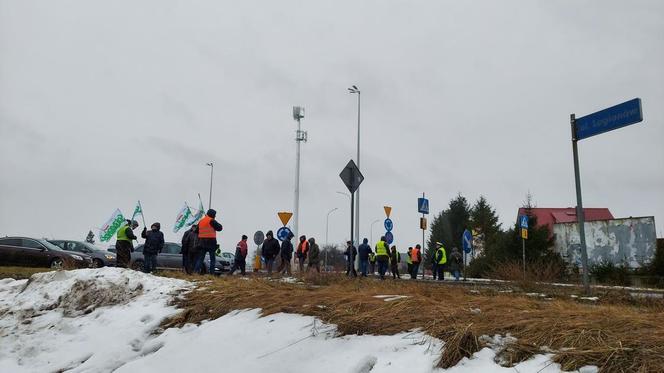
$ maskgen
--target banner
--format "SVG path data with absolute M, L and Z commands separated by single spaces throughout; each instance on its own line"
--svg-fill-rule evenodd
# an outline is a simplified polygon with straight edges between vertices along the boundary
M 100 229 L 99 237 L 101 242 L 105 242 L 110 240 L 116 232 L 120 226 L 124 223 L 125 219 L 120 210 L 116 209 L 114 213 Z
M 191 216 L 191 212 L 187 204 L 185 203 L 183 207 L 178 214 L 173 228 L 173 232 L 176 233 L 181 229 L 186 226 L 187 222 L 190 218 Z
M 139 200 L 134 210 L 131 220 L 136 220 L 136 218 L 139 214 L 143 220 L 144 220 L 142 207 Z
M 188 227 L 194 224 L 198 223 L 198 221 L 204 217 L 205 213 L 203 204 L 199 194 L 199 207 L 196 211 L 187 222 L 186 225 Z

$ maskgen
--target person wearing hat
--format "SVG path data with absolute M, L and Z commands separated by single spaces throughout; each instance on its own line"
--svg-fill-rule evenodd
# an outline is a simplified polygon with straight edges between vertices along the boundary
M 229 274 L 232 275 L 239 268 L 242 276 L 246 275 L 246 257 L 248 253 L 248 249 L 247 242 L 248 237 L 246 235 L 242 235 L 241 239 L 236 246 L 234 262 Z
M 346 256 L 347 262 L 347 270 L 346 275 L 348 276 L 357 277 L 357 273 L 355 267 L 355 260 L 357 255 L 357 251 L 356 246 L 352 245 L 352 241 L 348 240 L 347 243 L 347 247 L 345 253 L 344 251 L 344 256 Z
M 134 229 L 138 227 L 138 222 L 134 220 L 126 220 L 119 228 L 116 235 L 116 266 L 122 268 L 128 268 L 131 260 L 131 254 L 134 250 L 132 241 L 138 239 L 133 232 Z
M 198 225 L 194 223 L 184 234 L 181 242 L 182 244 L 182 263 L 184 271 L 188 274 L 192 274 L 192 273 L 196 259 L 198 256 L 197 247 Z
M 218 246 L 216 236 L 216 232 L 222 231 L 222 225 L 215 220 L 216 216 L 216 211 L 213 209 L 209 209 L 204 217 L 198 223 L 198 247 L 200 251 L 194 270 L 194 272 L 199 273 L 203 269 L 206 252 L 210 254 L 210 263 L 209 274 L 215 274 L 214 270 L 216 262 L 216 250 Z
M 271 276 L 274 264 L 276 258 L 279 254 L 280 248 L 278 240 L 274 238 L 272 230 L 271 230 L 266 233 L 266 238 L 263 244 L 262 249 L 262 255 L 266 264 L 266 268 L 269 276 Z
M 156 222 L 151 225 L 151 229 L 149 233 L 145 227 L 140 236 L 145 239 L 143 250 L 144 260 L 143 271 L 146 273 L 150 273 L 157 269 L 157 256 L 162 250 L 164 246 L 164 237 L 163 232 L 160 231 L 160 223 Z
M 390 270 L 394 279 L 401 279 L 398 269 L 398 267 L 400 260 L 400 254 L 397 250 L 396 246 L 393 245 L 391 248 L 390 255 L 389 254 L 390 260 Z
M 277 272 L 291 276 L 291 261 L 294 249 L 293 245 L 291 241 L 294 235 L 291 231 L 284 240 L 281 245 L 281 249 L 280 254 L 281 258 L 281 262 Z
M 413 279 L 417 279 L 417 276 L 419 269 L 420 264 L 422 260 L 421 247 L 418 243 L 411 251 L 412 271 L 410 275 L 412 280 Z
M 381 280 L 385 280 L 385 274 L 387 270 L 389 262 L 389 246 L 386 242 L 386 236 L 381 236 L 380 240 L 376 243 L 375 247 L 376 259 L 378 266 L 378 270 Z
M 434 262 L 436 270 L 434 273 L 434 279 L 438 278 L 439 282 L 444 280 L 444 273 L 445 265 L 447 262 L 447 258 L 446 251 L 442 243 L 438 242 L 437 245 L 439 246 L 435 254 L 434 258 Z
M 320 273 L 320 261 L 319 257 L 320 251 L 318 244 L 316 244 L 315 238 L 311 237 L 308 241 L 309 245 L 308 256 L 308 260 L 307 273 L 310 269 L 315 268 L 318 273 Z

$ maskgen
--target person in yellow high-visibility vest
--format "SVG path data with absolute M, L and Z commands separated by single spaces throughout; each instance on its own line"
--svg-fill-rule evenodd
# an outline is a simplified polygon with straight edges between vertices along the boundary
M 385 280 L 385 275 L 389 262 L 389 249 L 388 245 L 384 236 L 382 236 L 380 240 L 376 243 L 375 250 L 375 254 L 376 260 L 378 264 L 378 269 L 381 280 Z
M 436 252 L 435 257 L 435 261 L 437 273 L 437 277 L 439 281 L 445 280 L 444 279 L 444 273 L 445 265 L 447 262 L 446 250 L 441 243 L 440 245 Z

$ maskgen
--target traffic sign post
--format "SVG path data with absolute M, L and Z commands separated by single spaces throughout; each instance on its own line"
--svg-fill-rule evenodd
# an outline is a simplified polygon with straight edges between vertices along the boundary
M 350 238 L 351 243 L 354 244 L 354 217 L 355 193 L 364 179 L 364 177 L 355 163 L 352 159 L 351 159 L 344 168 L 339 175 L 342 180 L 351 194 L 351 206 L 350 211 L 351 213 L 350 230 L 351 231 Z
M 422 198 L 418 198 L 418 212 L 423 214 L 420 220 L 420 228 L 422 231 L 422 248 L 426 253 L 425 244 L 425 234 L 427 227 L 427 223 L 425 215 L 429 213 L 429 200 L 425 198 L 425 194 L 423 191 Z M 422 270 L 422 278 L 424 278 L 425 269 L 425 265 L 421 264 Z
M 391 231 L 389 231 L 385 233 L 386 244 L 387 243 L 389 245 L 393 243 L 394 239 L 394 237 Z
M 278 212 L 278 216 L 284 227 L 285 226 L 286 226 L 290 220 L 293 215 L 293 213 L 291 212 Z
M 393 221 L 391 219 L 387 218 L 386 220 L 385 218 L 384 224 L 385 230 L 388 232 L 392 231 L 393 227 Z
M 467 229 L 463 232 L 462 239 L 462 246 L 464 254 L 463 259 L 463 261 L 464 281 L 466 281 L 466 266 L 467 260 L 466 258 L 467 254 L 471 252 L 472 248 L 472 239 L 473 241 L 472 233 Z
M 528 234 L 528 226 L 529 218 L 527 215 L 523 215 L 519 217 L 519 223 L 522 241 L 522 251 L 523 265 L 524 281 L 526 278 L 526 265 L 525 242 L 526 238 L 527 240 Z
M 287 227 L 282 227 L 277 230 L 277 238 L 281 241 L 283 241 L 287 239 L 288 235 L 292 233 L 290 229 Z
M 640 98 L 636 98 L 631 100 L 577 119 L 574 113 L 570 115 L 570 120 L 572 136 L 573 157 L 577 203 L 576 210 L 578 227 L 580 238 L 581 254 L 583 273 L 583 280 L 585 293 L 590 295 L 590 288 L 589 284 L 587 248 L 585 234 L 585 218 L 583 209 L 582 198 L 578 152 L 577 142 L 583 139 L 620 128 L 643 121 L 642 106 Z

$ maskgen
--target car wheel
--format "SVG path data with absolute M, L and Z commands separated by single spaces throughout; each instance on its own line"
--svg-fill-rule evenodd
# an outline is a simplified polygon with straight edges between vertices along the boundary
M 51 261 L 50 268 L 53 269 L 63 269 L 64 265 L 64 262 L 62 258 L 55 258 Z
M 99 259 L 93 259 L 93 268 L 100 268 L 104 266 L 103 262 Z
M 144 264 L 142 260 L 137 260 L 132 263 L 131 268 L 138 271 L 143 271 L 144 265 L 142 264 Z

